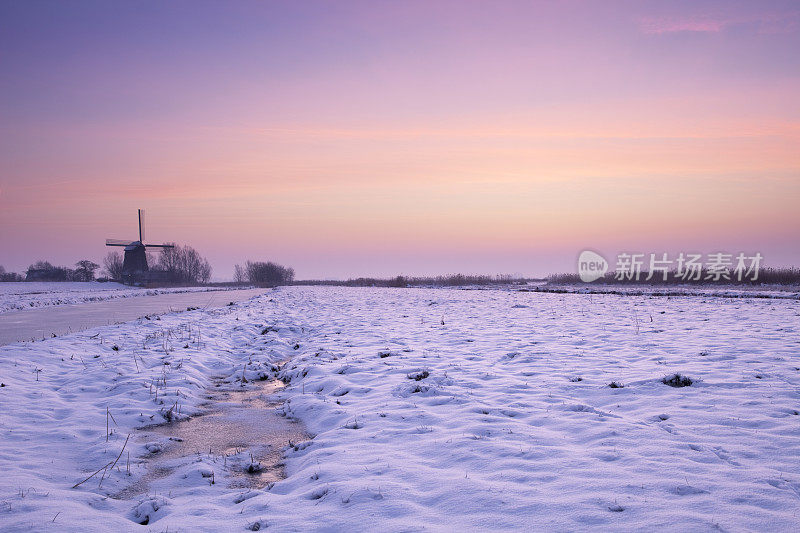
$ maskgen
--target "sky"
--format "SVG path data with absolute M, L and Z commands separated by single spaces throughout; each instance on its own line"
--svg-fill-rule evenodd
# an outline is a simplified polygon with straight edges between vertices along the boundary
M 135 1 L 78 1 L 0 0 L 0 266 L 19 272 L 40 258 L 68 266 L 85 257 L 102 262 L 105 238 L 136 239 L 136 208 L 147 209 L 147 241 L 188 243 L 211 261 L 215 279 L 229 279 L 237 262 L 269 259 L 295 268 L 299 279 L 484 272 L 532 276 L 572 271 L 582 249 L 598 250 L 613 262 L 615 253 L 760 252 L 768 266 L 800 265 L 800 5 L 795 1 L 350 1 Z

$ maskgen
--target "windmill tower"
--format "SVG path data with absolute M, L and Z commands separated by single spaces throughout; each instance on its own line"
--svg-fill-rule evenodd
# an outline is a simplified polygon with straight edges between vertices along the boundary
M 149 268 L 147 262 L 146 248 L 174 248 L 173 244 L 144 244 L 144 210 L 138 209 L 139 233 L 139 240 L 135 241 L 114 239 L 106 239 L 106 246 L 120 247 L 124 247 L 124 257 L 122 273 L 122 279 L 123 283 L 130 284 L 145 280 Z

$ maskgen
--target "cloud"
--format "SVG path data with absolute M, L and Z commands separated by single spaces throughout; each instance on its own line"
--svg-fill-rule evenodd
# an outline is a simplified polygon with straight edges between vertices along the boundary
M 660 34 L 682 32 L 695 32 L 718 33 L 730 22 L 722 20 L 714 20 L 708 19 L 704 20 L 694 19 L 684 19 L 680 20 L 674 19 L 665 19 L 645 19 L 640 22 L 640 29 L 647 34 Z
M 685 32 L 704 33 L 721 33 L 731 26 L 748 25 L 753 27 L 757 33 L 764 34 L 791 33 L 797 29 L 800 18 L 800 12 L 792 12 L 788 13 L 776 13 L 728 17 L 701 15 L 686 17 L 647 17 L 639 20 L 639 28 L 643 33 L 656 35 Z

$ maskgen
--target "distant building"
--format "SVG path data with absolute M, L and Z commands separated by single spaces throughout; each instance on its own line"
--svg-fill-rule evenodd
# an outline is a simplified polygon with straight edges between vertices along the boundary
M 38 268 L 29 268 L 26 273 L 25 281 L 67 281 L 68 273 L 67 269 L 57 267 L 48 269 Z

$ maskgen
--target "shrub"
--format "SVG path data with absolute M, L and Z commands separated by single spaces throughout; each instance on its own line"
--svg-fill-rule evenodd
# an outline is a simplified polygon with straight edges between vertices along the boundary
M 676 388 L 690 386 L 693 384 L 693 380 L 690 377 L 682 376 L 678 373 L 674 374 L 675 375 L 665 377 L 660 381 L 667 385 Z

